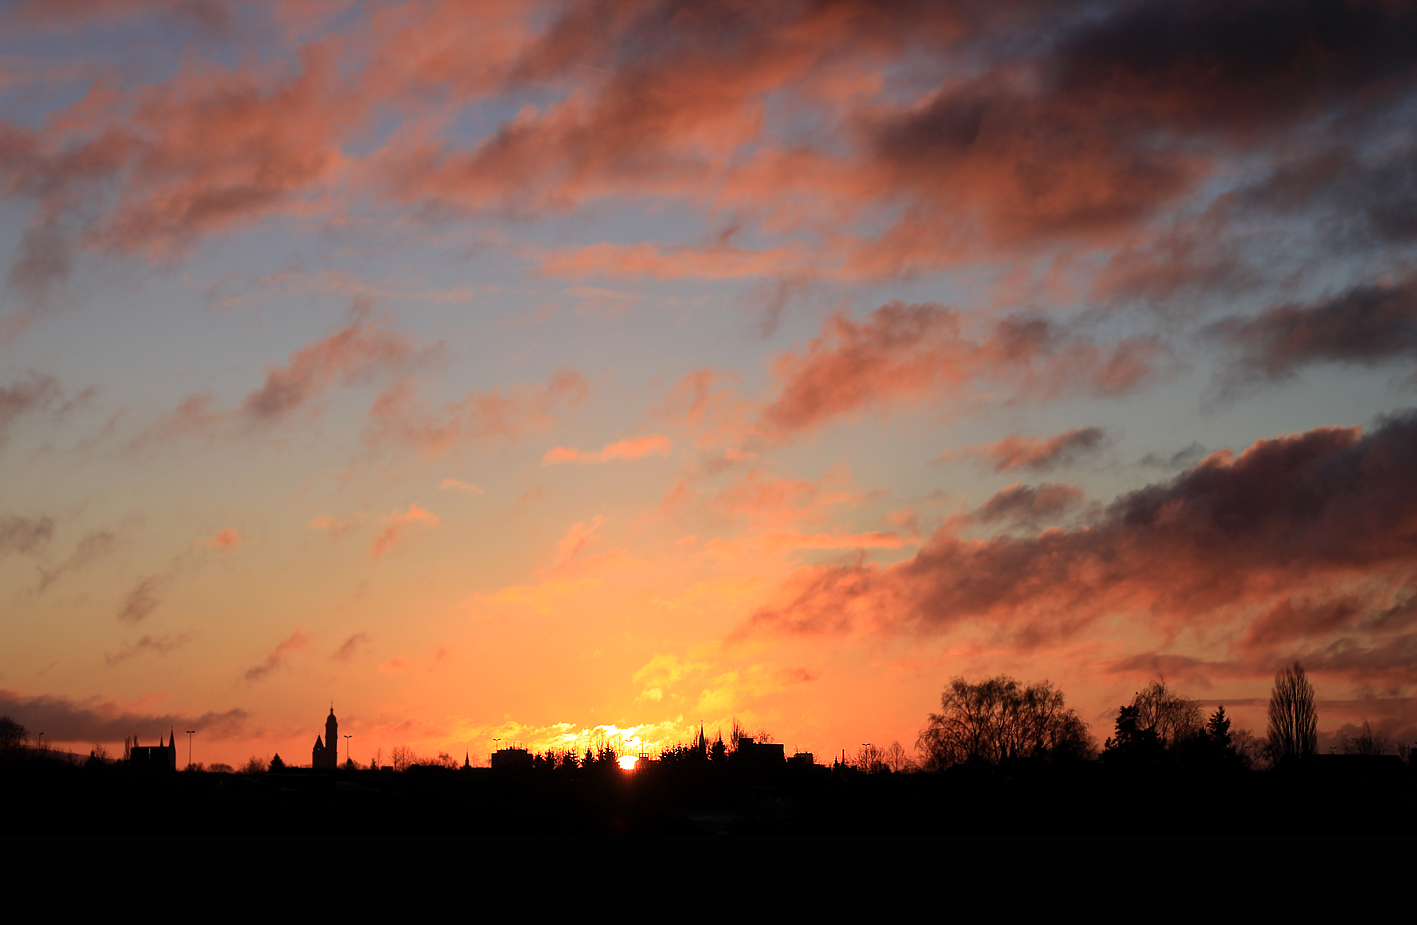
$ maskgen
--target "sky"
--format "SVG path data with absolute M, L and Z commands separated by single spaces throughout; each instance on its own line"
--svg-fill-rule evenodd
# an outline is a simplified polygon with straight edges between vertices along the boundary
M 1410 744 L 1417 736 L 1417 7 L 1395 0 L 878 2 L 10 0 L 0 14 L 0 711 L 75 751 L 192 730 L 192 760 L 239 764 L 252 755 L 304 763 L 333 703 L 346 755 L 363 764 L 398 747 L 480 760 L 505 745 L 580 749 L 600 738 L 645 751 L 740 724 L 823 760 L 866 743 L 912 746 L 949 679 L 1006 675 L 1059 687 L 1101 743 L 1131 695 L 1156 678 L 1261 735 L 1275 670 L 1298 660 L 1314 682 L 1323 749 L 1363 724 Z

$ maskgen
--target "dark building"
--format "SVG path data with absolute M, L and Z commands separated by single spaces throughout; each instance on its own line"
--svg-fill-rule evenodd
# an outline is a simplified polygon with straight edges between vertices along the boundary
M 160 736 L 158 746 L 141 747 L 137 743 L 137 738 L 133 736 L 132 743 L 127 749 L 129 763 L 131 767 L 176 772 L 175 731 L 171 731 L 168 744 L 164 745 Z
M 495 751 L 491 756 L 490 765 L 494 771 L 531 771 L 534 762 L 532 754 L 526 749 L 510 747 Z
M 755 766 L 775 767 L 783 765 L 786 761 L 784 745 L 780 743 L 757 743 L 752 737 L 740 737 L 737 742 L 736 758 L 740 761 Z
M 324 741 L 318 735 L 312 751 L 312 762 L 311 767 L 315 769 L 336 770 L 338 766 L 338 724 L 331 705 L 330 713 L 326 720 Z

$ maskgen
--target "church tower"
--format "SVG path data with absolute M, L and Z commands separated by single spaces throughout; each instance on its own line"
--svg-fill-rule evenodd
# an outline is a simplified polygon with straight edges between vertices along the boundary
M 338 766 L 338 724 L 331 705 L 330 713 L 326 720 L 324 742 L 318 735 L 312 751 L 312 769 L 336 770 Z

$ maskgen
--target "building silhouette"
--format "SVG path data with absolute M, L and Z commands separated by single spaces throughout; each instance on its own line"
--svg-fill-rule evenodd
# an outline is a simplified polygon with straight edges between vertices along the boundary
M 325 734 L 323 742 L 318 734 L 313 747 L 311 767 L 315 769 L 336 770 L 338 766 L 338 724 L 331 705 L 330 711 L 325 724 Z
M 160 735 L 158 745 L 143 747 L 138 745 L 136 736 L 132 737 L 131 742 L 126 749 L 130 766 L 165 771 L 176 771 L 175 731 L 170 731 L 170 740 L 165 746 Z

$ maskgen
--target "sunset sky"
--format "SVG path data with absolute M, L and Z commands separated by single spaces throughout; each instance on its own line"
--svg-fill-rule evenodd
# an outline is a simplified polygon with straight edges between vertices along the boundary
M 598 734 L 644 749 L 741 723 L 824 760 L 865 743 L 912 745 L 949 678 L 1003 674 L 1059 686 L 1102 742 L 1120 704 L 1153 678 L 1226 711 L 1259 736 L 1275 669 L 1299 659 L 1316 685 L 1321 748 L 1363 722 L 1408 744 L 1417 739 L 1417 310 L 1417 9 L 1398 0 L 861 2 L 10 0 L 0 17 L 0 712 L 76 751 L 195 728 L 194 760 L 237 764 L 254 754 L 305 764 L 332 701 L 355 761 L 399 746 L 484 760 L 496 743 L 580 748 Z

